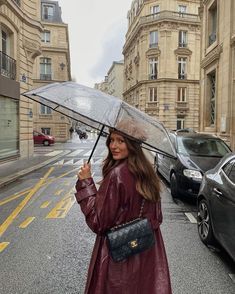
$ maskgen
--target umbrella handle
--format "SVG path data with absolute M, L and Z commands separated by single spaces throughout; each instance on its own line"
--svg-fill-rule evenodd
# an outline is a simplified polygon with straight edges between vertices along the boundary
M 105 126 L 103 125 L 97 138 L 95 144 L 89 157 L 87 163 L 89 163 L 91 159 L 91 157 L 92 157 L 94 152 L 99 140 Z

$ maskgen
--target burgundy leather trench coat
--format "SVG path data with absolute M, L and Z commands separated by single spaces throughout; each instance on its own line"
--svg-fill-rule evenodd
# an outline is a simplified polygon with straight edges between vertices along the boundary
M 167 294 L 171 294 L 171 288 L 168 265 L 163 241 L 160 229 L 159 227 L 162 221 L 162 216 L 160 202 L 156 203 L 145 201 L 143 212 L 143 216 L 149 219 L 155 231 L 156 242 L 155 246 L 141 253 L 131 257 L 121 262 L 113 262 L 109 254 L 105 232 L 110 228 L 138 217 L 140 210 L 142 199 L 136 190 L 135 185 L 135 179 L 128 169 L 127 162 L 125 161 L 114 168 L 111 171 L 105 178 L 97 191 L 96 187 L 92 178 L 82 180 L 77 182 L 76 187 L 77 192 L 75 195 L 83 213 L 85 215 L 87 224 L 97 235 L 90 263 L 85 292 L 87 294 Z

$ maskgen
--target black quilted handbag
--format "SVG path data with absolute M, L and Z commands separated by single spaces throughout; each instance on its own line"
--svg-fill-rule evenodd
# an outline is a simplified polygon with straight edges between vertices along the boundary
M 139 217 L 131 221 L 114 227 L 109 230 L 106 234 L 107 237 L 109 250 L 112 258 L 115 262 L 118 262 L 128 258 L 129 257 L 138 253 L 140 253 L 150 248 L 155 244 L 155 240 L 154 233 L 150 224 L 147 218 L 142 218 L 142 213 L 144 205 L 145 199 L 143 199 L 140 211 Z

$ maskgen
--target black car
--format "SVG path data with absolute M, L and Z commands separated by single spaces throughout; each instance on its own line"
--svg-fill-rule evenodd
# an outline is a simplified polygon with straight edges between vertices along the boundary
M 234 152 L 227 155 L 217 164 L 215 168 L 206 172 L 203 178 L 197 200 L 198 213 L 197 220 L 199 237 L 207 245 L 215 245 L 217 240 L 232 257 L 235 262 L 235 154 Z
M 202 179 L 203 174 L 208 170 L 214 167 L 219 162 L 222 157 L 231 151 L 224 141 L 217 137 L 212 135 L 193 132 L 168 132 L 176 152 L 177 158 L 173 159 L 161 154 L 156 154 L 155 159 L 155 169 L 170 183 L 171 193 L 173 198 L 179 197 L 181 195 L 185 195 L 196 199 Z
M 79 139 L 87 139 L 88 137 L 87 133 L 85 131 L 78 129 L 76 129 L 76 131 L 79 137 Z

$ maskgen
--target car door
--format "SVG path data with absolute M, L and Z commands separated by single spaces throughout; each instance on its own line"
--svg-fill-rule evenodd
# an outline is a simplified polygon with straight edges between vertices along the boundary
M 222 167 L 218 173 L 215 178 L 214 186 L 212 191 L 211 208 L 214 227 L 214 232 L 225 249 L 235 258 L 235 158 Z
M 35 131 L 34 130 L 33 135 L 34 143 L 37 144 L 41 143 L 40 142 L 40 140 L 39 133 Z
M 162 154 L 158 154 L 158 163 L 157 161 L 158 166 L 158 170 L 164 177 L 169 183 L 170 181 L 170 174 L 171 166 L 174 164 L 175 160 L 167 156 Z M 176 150 L 175 136 L 173 134 L 169 134 L 169 136 L 174 147 Z

